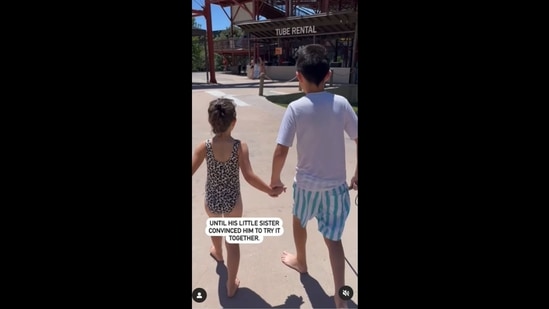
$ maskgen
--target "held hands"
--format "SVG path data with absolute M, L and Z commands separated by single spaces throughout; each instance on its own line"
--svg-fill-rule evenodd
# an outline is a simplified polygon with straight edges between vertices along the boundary
M 286 186 L 280 181 L 276 181 L 278 182 L 272 182 L 270 186 L 271 187 L 271 191 L 269 194 L 269 196 L 274 197 L 278 197 L 282 192 L 286 192 Z
M 286 192 L 286 187 L 275 187 L 271 189 L 271 193 L 269 195 L 272 197 L 278 197 L 282 192 Z

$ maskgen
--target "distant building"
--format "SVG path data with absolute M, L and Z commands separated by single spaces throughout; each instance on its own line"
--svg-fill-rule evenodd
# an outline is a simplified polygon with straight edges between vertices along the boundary
M 231 26 L 236 25 L 244 31 L 245 37 L 214 41 L 214 51 L 240 64 L 244 61 L 248 64 L 253 60 L 264 59 L 266 66 L 291 66 L 295 65 L 294 53 L 300 46 L 312 43 L 323 44 L 327 49 L 329 59 L 333 68 L 349 68 L 344 72 L 356 72 L 358 60 L 358 43 L 355 34 L 357 24 L 358 0 L 210 0 L 211 4 L 221 6 L 224 10 L 229 9 Z M 349 82 L 354 83 L 357 79 L 353 80 L 349 75 Z M 349 70 L 354 66 L 355 70 Z

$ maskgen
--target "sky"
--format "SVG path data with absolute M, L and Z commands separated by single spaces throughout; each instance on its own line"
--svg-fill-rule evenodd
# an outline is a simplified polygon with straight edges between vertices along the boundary
M 211 6 L 212 22 L 212 30 L 215 31 L 220 30 L 224 30 L 230 27 L 230 20 L 224 12 L 221 6 L 212 4 Z M 204 5 L 205 0 L 192 0 L 192 9 L 202 10 L 202 6 Z M 198 16 L 194 18 L 199 25 L 201 29 L 206 29 L 206 19 L 202 16 Z M 230 15 L 230 7 L 226 7 L 225 10 L 228 15 Z

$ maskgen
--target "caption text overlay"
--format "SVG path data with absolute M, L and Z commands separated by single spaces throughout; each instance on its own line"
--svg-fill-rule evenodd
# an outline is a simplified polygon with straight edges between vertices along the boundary
M 208 218 L 205 231 L 208 236 L 225 236 L 227 243 L 254 244 L 262 243 L 264 236 L 279 236 L 283 234 L 283 221 L 279 218 L 251 218 Z

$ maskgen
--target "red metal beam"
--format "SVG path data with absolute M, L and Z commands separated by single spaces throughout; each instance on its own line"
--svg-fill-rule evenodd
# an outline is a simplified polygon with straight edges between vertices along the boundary
M 192 16 L 194 17 L 198 16 L 202 16 L 204 15 L 204 11 L 202 10 L 200 10 L 192 9 Z
M 204 16 L 206 20 L 206 27 L 208 56 L 208 60 L 210 72 L 210 83 L 217 83 L 215 76 L 215 64 L 213 38 L 212 28 L 211 13 L 211 0 L 205 0 L 204 12 Z

